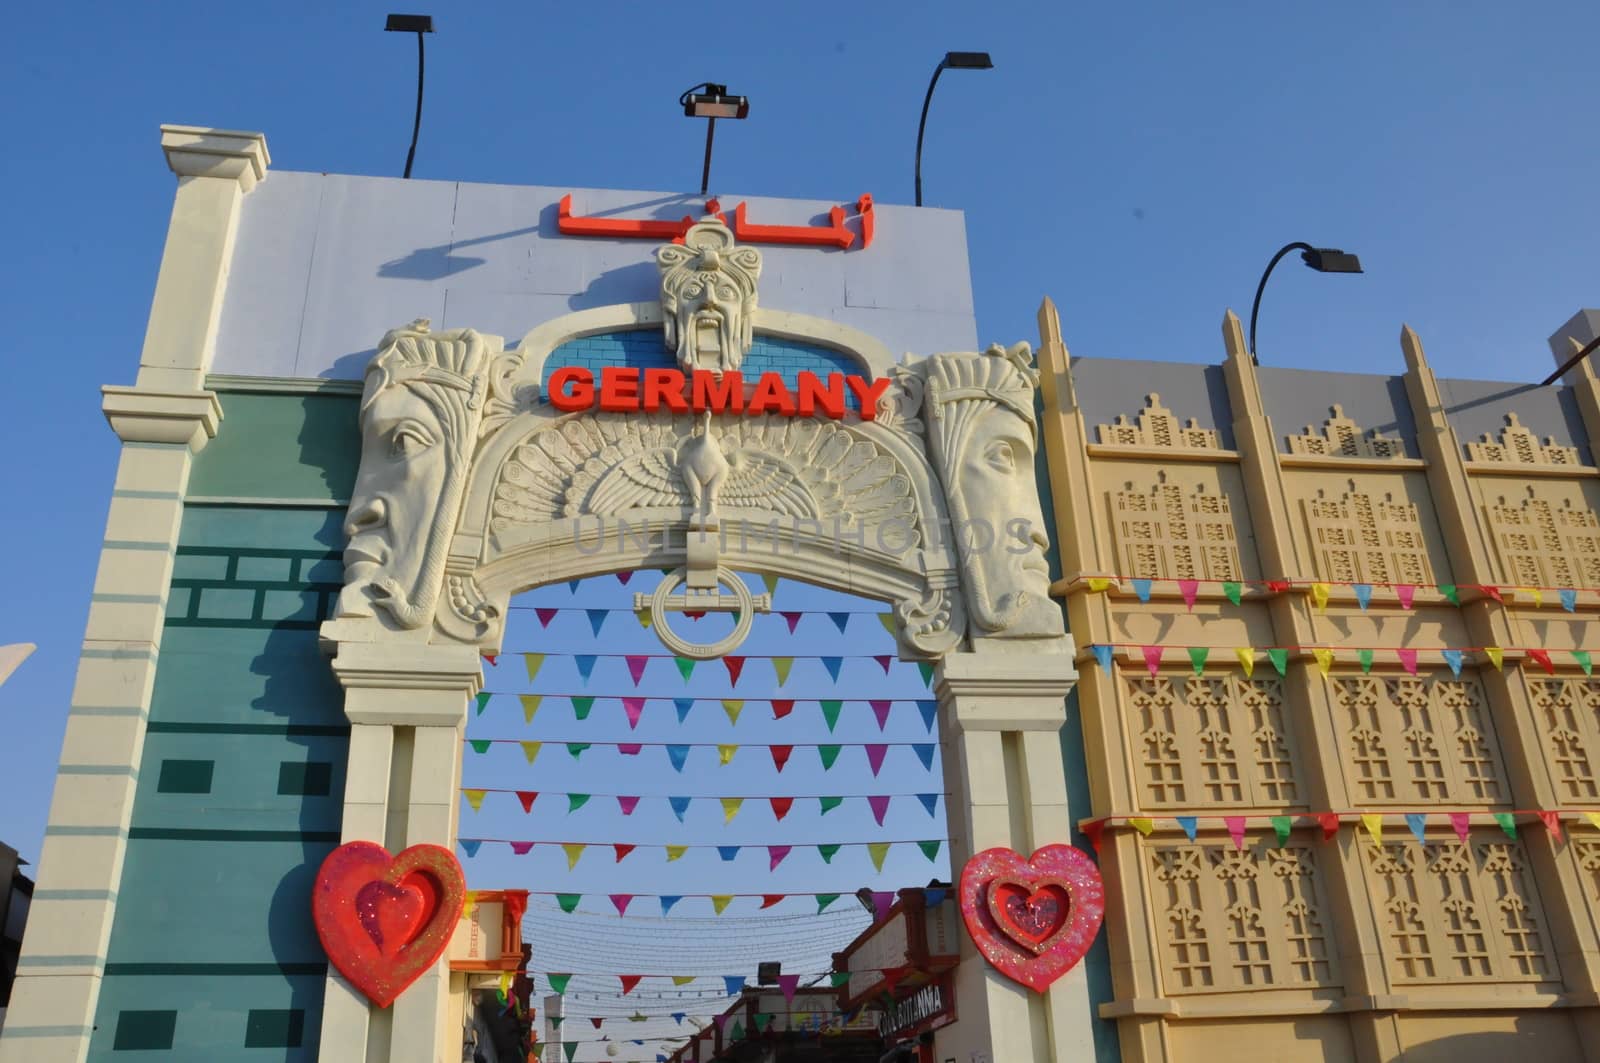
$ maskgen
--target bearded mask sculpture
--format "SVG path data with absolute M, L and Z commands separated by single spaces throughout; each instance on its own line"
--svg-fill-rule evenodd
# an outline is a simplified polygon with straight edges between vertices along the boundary
M 336 612 L 339 617 L 369 617 L 382 608 L 401 629 L 420 628 L 431 620 L 441 587 L 449 542 L 459 510 L 484 401 L 491 350 L 489 339 L 468 328 L 432 334 L 425 319 L 387 333 L 367 370 L 360 412 L 362 456 L 346 522 L 345 581 Z
M 661 298 L 666 346 L 674 350 L 684 372 L 700 369 L 719 373 L 737 370 L 751 347 L 757 298 L 757 285 L 762 263 L 761 252 L 749 247 L 736 247 L 732 233 L 716 216 L 708 216 L 690 227 L 682 245 L 670 244 L 658 249 L 656 256 L 661 275 Z
M 1056 637 L 1065 630 L 1060 609 L 1049 597 L 1048 541 L 1035 478 L 1036 428 L 1033 396 L 1037 378 L 1030 345 L 1021 342 L 1008 350 L 994 344 L 983 354 L 939 354 L 925 361 L 926 411 L 931 452 L 946 493 L 974 637 Z

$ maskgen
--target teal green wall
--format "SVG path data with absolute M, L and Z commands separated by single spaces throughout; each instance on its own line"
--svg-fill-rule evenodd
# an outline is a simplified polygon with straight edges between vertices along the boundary
M 224 417 L 218 437 L 197 457 L 178 545 L 144 751 L 90 1060 L 305 1061 L 316 1059 L 326 962 L 308 915 L 311 881 L 323 857 L 339 842 L 348 730 L 339 689 L 317 644 L 317 625 L 327 616 L 341 581 L 342 521 L 358 454 L 354 396 L 222 393 Z M 302 506 L 261 505 L 250 499 L 298 499 Z M 202 496 L 224 496 L 228 504 L 204 503 Z

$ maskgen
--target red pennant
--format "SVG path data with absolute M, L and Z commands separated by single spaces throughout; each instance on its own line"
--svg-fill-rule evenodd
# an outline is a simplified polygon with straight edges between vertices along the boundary
M 892 994 L 898 983 L 907 973 L 905 967 L 886 968 L 881 972 L 885 991 Z
M 794 797 L 770 797 L 769 802 L 773 811 L 775 819 L 781 821 L 787 815 L 791 808 L 794 800 Z
M 706 614 L 706 610 L 684 610 L 683 615 L 691 620 L 698 620 L 703 618 Z
M 614 844 L 613 846 L 616 855 L 615 860 L 619 863 L 630 853 L 637 847 L 633 844 Z
M 1448 814 L 1450 822 L 1459 839 L 1465 844 L 1469 839 L 1470 825 L 1470 814 L 1462 812 L 1453 812 Z
M 773 700 L 770 702 L 772 710 L 773 719 L 782 719 L 792 712 L 795 704 L 795 700 Z
M 597 1030 L 601 1029 L 604 1019 L 601 1017 L 592 1017 L 590 1020 L 594 1028 Z
M 770 894 L 762 896 L 761 909 L 769 909 L 787 898 L 785 894 Z
M 1089 840 L 1094 851 L 1098 854 L 1100 849 L 1100 844 L 1105 825 L 1105 820 L 1095 820 L 1083 825 L 1082 831 Z
M 1335 813 L 1329 812 L 1317 813 L 1318 821 L 1323 833 L 1323 841 L 1331 840 L 1336 837 L 1340 824 L 1339 816 Z
M 1556 842 L 1560 842 L 1564 839 L 1558 812 L 1552 811 L 1539 811 L 1537 814 Z
M 558 612 L 556 608 L 547 608 L 541 607 L 534 610 L 542 628 L 547 628 L 550 622 L 554 619 Z
M 1267 580 L 1266 585 L 1267 589 L 1273 593 L 1285 593 L 1290 589 L 1291 585 L 1289 581 L 1285 580 Z
M 722 659 L 730 677 L 730 686 L 737 686 L 745 661 L 744 656 L 727 656 Z
M 623 995 L 630 993 L 639 983 L 642 979 L 642 975 L 619 975 Z
M 1481 585 L 1479 589 L 1488 597 L 1495 601 L 1503 604 L 1503 598 L 1500 590 L 1497 586 L 1487 585 Z
M 892 702 L 887 700 L 873 700 L 869 702 L 881 732 L 885 729 Z
M 633 575 L 632 570 L 625 570 L 615 573 L 617 579 L 620 584 L 624 586 L 628 585 Z
M 497 666 L 497 662 L 498 654 L 482 654 L 483 659 L 487 661 L 492 666 Z
M 538 795 L 538 792 L 526 791 L 515 791 L 516 795 L 522 805 L 525 813 L 531 813 L 531 807 Z
M 514 855 L 527 855 L 532 849 L 535 843 L 528 841 L 514 841 L 509 843 Z
M 892 666 L 893 657 L 889 655 L 878 655 L 873 658 L 880 664 L 886 675 L 890 674 Z
M 1554 666 L 1548 651 L 1543 649 L 1531 648 L 1526 651 L 1528 656 L 1539 664 L 1547 674 L 1554 674 Z
M 781 773 L 793 750 L 793 745 L 773 745 L 768 747 L 776 769 Z
M 612 894 L 609 898 L 618 912 L 619 916 L 625 916 L 627 908 L 633 898 L 633 895 L 627 894 Z M 628 989 L 624 989 L 625 994 Z
M 780 616 L 785 620 L 790 634 L 794 634 L 798 623 L 803 614 L 799 612 L 780 612 Z

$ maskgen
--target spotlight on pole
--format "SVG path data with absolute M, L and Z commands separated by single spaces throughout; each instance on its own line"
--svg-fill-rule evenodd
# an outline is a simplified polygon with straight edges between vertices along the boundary
M 712 156 L 715 124 L 717 119 L 746 119 L 749 112 L 748 97 L 729 95 L 726 86 L 707 82 L 690 88 L 680 95 L 679 102 L 687 117 L 708 119 L 707 133 L 700 194 L 705 195 L 708 189 L 710 168 Z

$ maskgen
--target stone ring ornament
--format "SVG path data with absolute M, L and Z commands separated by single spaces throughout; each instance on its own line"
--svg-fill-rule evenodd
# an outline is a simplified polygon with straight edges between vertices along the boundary
M 1043 846 L 1028 860 L 1008 848 L 993 848 L 976 854 L 962 869 L 959 886 L 960 905 L 965 925 L 979 951 L 998 972 L 1040 994 L 1081 960 L 1098 932 L 1104 913 L 1104 888 L 1097 866 L 1084 852 L 1065 844 Z
M 729 590 L 732 597 L 721 595 L 715 587 L 701 591 L 687 586 L 682 594 L 673 593 L 688 580 L 685 569 L 680 568 L 665 576 L 651 595 L 636 594 L 635 609 L 648 609 L 658 638 L 668 648 L 678 655 L 697 660 L 707 660 L 722 657 L 742 644 L 752 628 L 754 613 L 770 611 L 771 594 L 752 595 L 742 579 L 726 566 L 718 566 L 715 571 L 716 584 Z M 685 611 L 732 612 L 736 618 L 732 632 L 710 644 L 697 643 L 686 639 L 673 630 L 667 620 L 668 613 Z

